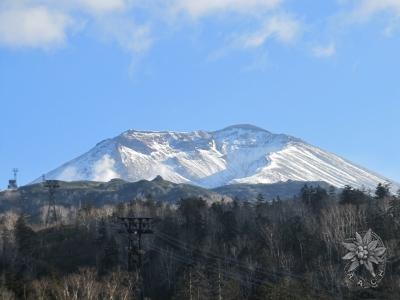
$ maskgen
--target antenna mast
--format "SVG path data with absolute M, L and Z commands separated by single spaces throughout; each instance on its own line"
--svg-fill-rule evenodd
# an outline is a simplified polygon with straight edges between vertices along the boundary
M 11 179 L 9 180 L 8 189 L 12 190 L 16 190 L 18 188 L 17 181 L 17 174 L 19 170 L 17 168 L 13 168 L 12 171 L 14 176 L 13 179 Z
M 17 175 L 19 171 L 18 168 L 15 168 L 11 171 L 13 171 L 15 183 L 17 180 Z

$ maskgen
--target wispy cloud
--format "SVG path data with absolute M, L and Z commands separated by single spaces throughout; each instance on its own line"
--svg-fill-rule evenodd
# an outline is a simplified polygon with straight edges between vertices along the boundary
M 395 32 L 399 30 L 400 26 L 400 0 L 366 0 L 352 1 L 348 0 L 343 3 L 346 4 L 352 4 L 352 7 L 347 14 L 347 21 L 354 23 L 365 23 L 369 21 L 375 17 L 379 15 L 386 15 L 386 24 L 383 30 L 383 34 L 386 36 L 392 36 Z
M 197 18 L 213 14 L 228 13 L 234 12 L 240 14 L 253 14 L 262 12 L 276 8 L 282 3 L 282 0 L 176 0 L 172 2 L 171 8 L 176 12 L 184 13 L 188 15 L 193 18 Z
M 290 14 L 283 9 L 284 4 L 284 0 L 221 0 L 217 1 L 213 0 L 173 0 L 168 10 L 170 18 L 180 19 L 196 24 L 204 19 L 216 18 L 215 20 L 220 21 L 225 25 L 223 31 L 220 30 L 221 44 L 218 49 L 210 54 L 208 60 L 213 61 L 225 56 L 231 51 L 238 49 L 250 50 L 265 47 L 268 41 L 272 41 L 287 44 L 294 43 L 299 36 L 302 29 L 302 22 L 296 18 L 294 14 Z
M 135 23 L 133 19 L 125 16 L 119 16 L 115 17 L 111 17 L 102 19 L 98 21 L 98 25 L 99 29 L 103 35 L 107 38 L 117 42 L 119 46 L 128 51 L 132 53 L 140 54 L 146 51 L 151 47 L 153 43 L 153 39 L 151 30 L 151 26 L 148 24 L 139 24 Z
M 97 14 L 101 14 L 113 12 L 118 11 L 122 11 L 128 8 L 128 2 L 124 0 L 72 0 L 71 2 L 70 0 L 70 5 L 84 9 L 85 9 L 89 12 Z
M 392 14 L 397 17 L 400 17 L 400 0 L 361 0 L 357 2 L 352 13 L 353 17 L 359 20 L 366 20 L 375 15 L 379 13 L 386 12 Z
M 70 34 L 82 31 L 93 33 L 98 37 L 117 44 L 134 56 L 139 57 L 151 48 L 160 37 L 172 36 L 168 33 L 178 34 L 182 30 L 200 25 L 215 26 L 211 29 L 219 32 L 220 44 L 215 47 L 219 49 L 211 59 L 217 59 L 235 49 L 262 49 L 272 42 L 295 45 L 298 40 L 304 40 L 311 35 L 317 35 L 321 29 L 312 26 L 312 33 L 304 20 L 312 23 L 312 15 L 300 19 L 295 12 L 288 10 L 287 0 L 0 0 L 0 46 L 15 48 L 35 48 L 47 50 L 68 44 Z M 333 11 L 326 23 L 338 20 L 334 25 L 335 31 L 355 23 L 364 23 L 379 15 L 384 15 L 387 22 L 383 33 L 389 37 L 400 30 L 400 0 L 335 0 L 342 4 L 340 11 Z M 334 56 L 337 50 L 334 42 L 326 45 L 317 45 L 311 49 L 314 56 L 323 58 Z
M 234 47 L 244 49 L 259 48 L 265 45 L 268 40 L 284 43 L 292 43 L 298 37 L 302 24 L 292 15 L 283 11 L 284 0 L 109 0 L 4 0 L 2 5 L 0 1 L 0 45 L 11 47 L 26 47 L 44 49 L 48 49 L 65 45 L 72 30 L 76 24 L 89 24 L 78 28 L 83 31 L 89 28 L 103 39 L 115 42 L 122 48 L 135 55 L 146 52 L 163 33 L 170 30 L 174 31 L 187 28 L 187 24 L 195 25 L 202 21 L 207 22 L 211 17 L 216 20 L 213 26 L 223 19 L 221 48 L 232 48 L 232 41 L 229 37 L 235 36 Z
M 289 16 L 285 15 L 275 15 L 266 19 L 263 23 L 261 27 L 258 31 L 242 35 L 237 39 L 236 43 L 240 46 L 244 48 L 257 48 L 263 46 L 267 40 L 271 39 L 275 39 L 280 42 L 287 43 L 293 42 L 298 36 L 301 27 L 299 22 L 295 19 Z
M 335 43 L 332 42 L 327 45 L 319 45 L 315 46 L 312 50 L 312 52 L 315 57 L 322 58 L 326 58 L 334 56 L 336 53 L 336 47 Z

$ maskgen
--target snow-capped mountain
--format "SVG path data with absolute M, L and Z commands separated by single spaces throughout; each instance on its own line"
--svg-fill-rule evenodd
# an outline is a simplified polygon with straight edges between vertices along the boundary
M 114 178 L 120 178 L 130 181 L 149 180 L 159 175 L 166 180 L 178 183 L 190 183 L 206 187 L 214 187 L 236 183 L 271 183 L 289 181 L 324 181 L 336 187 L 347 185 L 374 189 L 378 183 L 389 181 L 388 179 L 365 169 L 331 153 L 324 151 L 297 138 L 282 134 L 273 134 L 263 129 L 250 125 L 236 125 L 212 132 L 199 131 L 191 132 L 161 132 L 129 130 L 114 138 L 103 141 L 81 156 L 46 174 L 46 178 L 70 181 L 79 180 L 107 181 Z M 394 187 L 400 187 L 397 183 L 392 183 Z

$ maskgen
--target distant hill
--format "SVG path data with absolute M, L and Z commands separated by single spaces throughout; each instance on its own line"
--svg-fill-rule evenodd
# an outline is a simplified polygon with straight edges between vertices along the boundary
M 59 181 L 60 186 L 57 190 L 56 195 L 57 204 L 64 205 L 79 205 L 85 202 L 90 202 L 96 206 L 101 206 L 107 204 L 115 204 L 123 202 L 128 202 L 137 199 L 150 198 L 159 201 L 176 203 L 180 198 L 197 197 L 201 197 L 209 201 L 219 201 L 223 197 L 215 192 L 197 186 L 185 184 L 178 184 L 163 180 L 160 176 L 151 181 L 143 180 L 136 182 L 129 182 L 119 179 L 114 179 L 108 182 L 80 181 L 67 182 Z M 17 190 L 0 192 L 0 212 L 12 207 L 20 207 L 31 208 L 42 205 L 48 200 L 48 190 L 40 183 L 21 187 Z
M 293 197 L 293 196 L 298 194 L 304 186 L 306 184 L 315 187 L 319 186 L 327 190 L 329 189 L 330 185 L 324 182 L 320 181 L 313 182 L 295 181 L 290 181 L 286 182 L 283 182 L 271 184 L 238 184 L 228 185 L 212 189 L 215 192 L 229 197 L 233 199 L 235 198 L 239 200 L 255 201 L 260 193 L 265 199 L 270 200 L 274 199 L 278 197 L 282 199 L 282 200 Z
M 293 181 L 270 184 L 239 184 L 229 185 L 213 189 L 209 189 L 187 184 L 178 184 L 167 181 L 159 176 L 150 181 L 144 180 L 136 182 L 129 182 L 119 179 L 114 179 L 108 182 L 80 181 L 69 182 L 59 181 L 60 186 L 57 190 L 55 195 L 57 204 L 66 207 L 78 207 L 84 204 L 89 203 L 94 206 L 99 207 L 106 205 L 114 205 L 138 199 L 151 199 L 158 201 L 170 203 L 176 203 L 181 199 L 192 197 L 201 197 L 210 203 L 223 200 L 230 201 L 237 198 L 240 201 L 255 201 L 259 193 L 269 202 L 278 196 L 283 200 L 287 199 L 299 194 L 302 187 L 306 184 L 313 186 L 319 186 L 328 189 L 329 185 L 323 182 L 307 182 Z M 47 205 L 48 197 L 48 190 L 40 183 L 21 187 L 17 190 L 0 192 L 0 213 L 11 210 L 15 212 L 21 212 L 32 214 L 39 214 L 40 209 Z

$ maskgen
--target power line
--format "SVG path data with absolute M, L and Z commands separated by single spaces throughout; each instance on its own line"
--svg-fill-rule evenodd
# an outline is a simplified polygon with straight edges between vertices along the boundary
M 265 283 L 265 280 L 260 279 L 253 277 L 249 277 L 248 271 L 252 271 L 254 274 L 258 271 L 254 270 L 250 270 L 242 272 L 243 271 L 230 271 L 222 268 L 218 268 L 207 265 L 207 270 L 211 273 L 218 275 L 223 274 L 225 277 L 244 285 L 250 284 L 255 286 L 260 285 Z M 192 266 L 199 262 L 192 258 L 184 256 L 174 253 L 169 253 L 169 257 L 174 260 L 180 262 L 189 266 Z M 325 289 L 312 288 L 315 294 L 319 296 L 333 295 L 332 292 Z M 166 253 L 163 252 L 164 249 L 159 247 L 151 246 L 150 245 L 150 249 L 162 255 Z M 247 277 L 247 279 L 243 279 L 243 277 Z
M 228 261 L 229 262 L 236 265 L 241 268 L 248 272 L 252 272 L 257 273 L 266 277 L 270 277 L 272 275 L 276 276 L 281 277 L 287 276 L 299 280 L 304 280 L 303 276 L 298 276 L 288 272 L 269 271 L 267 272 L 263 271 L 258 268 L 252 269 L 248 266 L 234 259 L 227 257 L 223 257 L 215 253 L 210 251 L 200 250 L 188 245 L 181 241 L 180 241 L 173 237 L 163 233 L 158 232 L 156 236 L 165 241 L 187 251 L 195 252 L 207 259 L 214 260 Z M 333 295 L 331 291 L 327 289 L 323 288 L 312 288 L 320 293 L 327 293 Z M 264 283 L 263 281 L 253 278 L 257 283 Z M 193 263 L 195 261 L 192 259 Z

